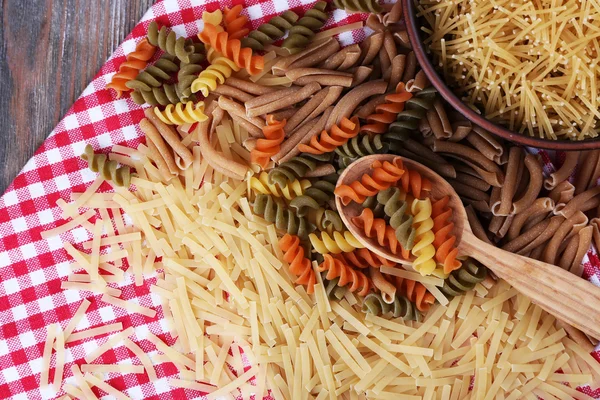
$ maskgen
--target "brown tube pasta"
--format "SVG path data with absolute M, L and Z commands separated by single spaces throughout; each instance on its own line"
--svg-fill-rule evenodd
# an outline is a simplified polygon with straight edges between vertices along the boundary
M 481 200 L 473 200 L 465 197 L 461 198 L 461 199 L 465 205 L 470 205 L 476 210 L 482 213 L 490 213 L 491 211 L 490 212 L 489 202 L 488 202 Z
M 491 205 L 492 212 L 495 215 L 510 215 L 513 211 L 513 198 L 517 190 L 518 172 L 522 169 L 523 163 L 523 149 L 515 146 L 510 149 L 508 162 L 506 168 L 505 178 L 504 183 L 501 189 L 500 200 Z
M 179 175 L 179 170 L 175 162 L 172 151 L 167 145 L 156 128 L 148 119 L 144 118 L 140 123 L 140 127 L 142 131 L 146 135 L 148 148 L 150 152 L 149 157 L 156 163 L 160 170 L 161 166 L 158 164 L 162 161 L 166 164 L 162 168 L 166 166 L 166 170 L 172 175 Z
M 563 181 L 558 184 L 549 192 L 548 196 L 555 202 L 556 206 L 561 205 L 558 209 L 562 209 L 574 196 L 574 192 L 575 188 L 569 181 Z
M 336 168 L 331 164 L 323 164 L 325 165 L 320 165 L 315 168 L 314 170 L 310 171 L 308 171 L 305 175 L 306 178 L 316 178 L 326 176 L 332 174 L 336 172 Z
M 514 218 L 514 215 L 507 216 L 493 216 L 487 229 L 494 234 L 498 239 L 502 239 L 506 234 Z
M 549 176 L 544 182 L 544 188 L 548 190 L 552 190 L 560 183 L 567 180 L 572 174 L 575 170 L 581 153 L 579 152 L 565 152 L 565 159 L 561 167 L 556 171 Z
M 317 65 L 327 59 L 332 55 L 340 50 L 339 42 L 334 38 L 331 37 L 326 39 L 315 42 L 302 51 L 282 58 L 275 63 L 272 68 L 273 74 L 277 76 L 284 76 L 286 71 L 297 68 L 311 67 Z
M 364 66 L 358 66 L 353 72 L 353 76 L 351 86 L 354 87 L 362 83 L 368 79 L 371 75 L 373 73 L 373 69 L 372 67 Z
M 594 172 L 599 161 L 600 151 L 598 150 L 591 150 L 582 152 L 579 159 L 579 166 L 576 171 L 575 179 L 574 183 L 575 189 L 575 196 L 581 193 L 590 187 L 591 182 Z
M 325 127 L 326 130 L 330 129 L 334 124 L 338 124 L 345 117 L 349 117 L 360 103 L 371 96 L 385 93 L 388 84 L 384 81 L 371 81 L 362 84 L 354 88 L 340 99 L 330 115 Z
M 480 178 L 467 174 L 461 172 L 456 174 L 456 181 L 472 187 L 476 189 L 481 191 L 486 192 L 491 188 L 491 185 Z
M 448 181 L 453 187 L 458 194 L 462 197 L 466 197 L 473 200 L 479 200 L 484 201 L 489 203 L 491 197 L 486 192 L 479 190 L 471 186 L 464 184 L 460 182 L 455 179 L 448 179 Z
M 415 54 L 411 51 L 407 56 L 406 61 L 404 73 L 402 79 L 400 79 L 404 82 L 408 82 L 407 81 L 414 78 L 416 73 L 416 69 L 418 64 L 417 61 Z
M 477 171 L 481 176 L 485 180 L 493 186 L 501 186 L 504 182 L 505 178 L 503 173 L 497 164 L 486 158 L 474 149 L 461 144 L 438 140 L 436 139 L 433 143 L 433 151 L 436 152 L 446 153 L 448 156 L 456 158 L 462 161 Z
M 345 70 L 350 68 L 354 66 L 359 62 L 362 52 L 360 47 L 357 43 L 343 48 L 329 57 L 323 62 L 319 66 L 326 69 L 333 70 Z
M 281 120 L 285 119 L 287 120 L 297 114 L 298 110 L 297 108 L 291 108 L 282 110 L 279 111 L 271 114 L 275 120 L 281 121 Z
M 297 92 L 302 89 L 300 86 L 294 86 L 282 89 L 256 97 L 253 99 L 245 103 L 244 105 L 247 110 L 275 102 L 281 99 Z
M 523 248 L 517 252 L 517 253 L 522 255 L 531 252 L 535 251 L 535 248 L 542 247 L 542 250 L 539 250 L 539 256 L 534 257 L 539 260 L 540 260 L 546 242 L 551 239 L 551 238 L 559 227 L 564 222 L 565 218 L 558 216 L 550 218 L 549 223 L 546 229 L 539 236 L 535 237 L 533 241 Z M 543 220 L 539 223 L 543 223 Z M 533 229 L 534 227 L 530 228 Z
M 404 72 L 406 61 L 406 55 L 402 54 L 399 54 L 393 58 L 391 63 L 390 70 L 389 83 L 388 87 L 395 89 L 402 78 Z
M 353 80 L 353 75 L 346 72 L 326 70 L 327 69 L 311 68 L 299 68 L 287 71 L 286 76 L 292 80 L 295 84 L 302 85 L 307 85 L 317 83 L 324 86 L 337 86 L 350 87 Z
M 384 32 L 376 32 L 361 42 L 359 46 L 361 49 L 361 53 L 360 65 L 368 65 L 372 63 L 375 58 L 378 54 L 380 50 L 383 45 L 384 37 Z
M 193 161 L 193 156 L 190 150 L 182 144 L 179 136 L 171 126 L 167 125 L 158 118 L 151 108 L 145 109 L 145 116 L 156 128 L 162 137 L 178 156 L 182 158 L 183 164 L 182 163 L 183 169 L 189 168 Z
M 536 199 L 532 205 L 515 216 L 507 233 L 507 239 L 512 240 L 518 236 L 521 232 L 521 230 L 525 224 L 530 219 L 540 215 L 544 217 L 554 209 L 554 201 L 548 197 Z
M 501 249 L 511 252 L 522 254 L 538 246 L 540 243 L 530 246 L 533 242 L 534 244 L 536 240 L 540 240 L 542 244 L 549 239 L 553 232 L 548 232 L 548 229 L 553 221 L 547 219 L 540 222 L 528 230 L 520 234 L 520 235 L 504 244 Z M 545 232 L 547 236 L 542 242 L 541 239 Z M 560 224 L 560 222 L 555 222 L 554 225 Z M 532 248 L 527 248 L 528 245 Z
M 210 118 L 208 120 L 200 123 L 196 127 L 200 150 L 203 157 L 214 170 L 219 172 L 226 176 L 239 180 L 243 180 L 248 170 L 248 167 L 226 157 L 221 153 L 217 152 L 211 145 L 208 131 L 211 123 Z
M 511 212 L 517 214 L 523 211 L 533 203 L 540 193 L 543 183 L 543 173 L 541 164 L 537 156 L 528 153 L 525 157 L 524 163 L 529 173 L 529 184 L 527 189 L 520 199 L 513 203 Z
M 403 143 L 404 147 L 408 150 L 422 157 L 429 159 L 434 162 L 441 164 L 448 164 L 448 162 L 442 157 L 434 152 L 426 146 L 411 138 L 407 138 Z
M 426 116 L 432 131 L 434 135 L 437 139 L 450 137 L 452 133 L 451 125 L 445 110 L 441 101 L 438 97 L 434 103 L 433 108 L 427 111 L 427 115 Z
M 171 167 L 172 168 L 178 169 L 170 153 L 167 157 L 171 159 L 168 165 L 164 157 L 161 155 L 153 141 L 147 138 L 147 145 L 148 151 L 147 155 L 156 165 L 161 175 L 165 181 L 170 181 L 173 177 L 178 175 L 178 171 L 174 172 L 171 171 Z M 169 165 L 172 164 L 170 169 Z
M 452 122 L 453 129 L 453 133 L 449 140 L 453 142 L 458 142 L 464 139 L 471 133 L 472 129 L 472 125 L 470 121 L 462 120 L 464 121 Z
M 565 207 L 559 210 L 555 210 L 555 214 L 563 216 L 567 218 L 571 217 L 577 210 L 581 209 L 582 205 L 592 198 L 600 194 L 600 186 L 589 189 L 582 193 L 576 196 L 570 201 L 565 205 Z
M 580 277 L 582 276 L 584 270 L 582 264 L 583 259 L 589 250 L 593 236 L 593 226 L 587 226 L 580 230 L 578 234 L 578 245 L 576 254 L 571 265 L 569 269 L 570 272 Z
M 312 137 L 318 134 L 324 129 L 325 123 L 332 110 L 332 107 L 325 110 L 319 118 L 315 118 L 305 123 L 301 128 L 297 130 L 291 135 L 281 144 L 279 152 L 270 158 L 277 162 L 283 162 L 292 158 L 300 153 L 297 147 L 298 143 L 308 143 Z
M 232 77 L 226 79 L 225 84 L 235 88 L 239 89 L 256 96 L 260 96 L 268 93 L 275 92 L 279 90 L 275 87 L 264 86 L 253 82 Z
M 266 126 L 265 122 L 262 118 L 254 117 L 247 117 L 246 111 L 242 105 L 224 96 L 219 96 L 218 103 L 219 107 L 228 112 L 232 117 L 235 116 L 245 120 L 249 122 L 256 127 L 262 131 L 258 136 L 263 136 L 262 130 Z
M 488 237 L 486 232 L 481 223 L 475 212 L 475 211 L 471 205 L 470 205 L 465 208 L 469 224 L 474 235 L 481 240 L 489 244 L 493 244 Z
M 212 91 L 212 93 L 225 96 L 230 97 L 241 102 L 246 102 L 251 100 L 256 97 L 244 91 L 234 87 L 224 84 L 222 85 L 218 85 L 216 89 Z
M 250 122 L 244 118 L 241 117 L 235 114 L 229 114 L 233 121 L 234 121 L 239 125 L 246 129 L 250 135 L 251 136 L 255 138 L 259 138 L 264 136 L 263 131 L 255 125 Z M 211 131 L 212 133 L 213 129 L 211 126 Z
M 593 209 L 597 208 L 600 204 L 600 197 L 597 196 L 590 199 L 585 202 L 580 206 L 579 211 L 586 212 Z
M 456 171 L 453 165 L 447 162 L 439 163 L 436 162 L 431 159 L 416 154 L 411 151 L 409 151 L 407 147 L 403 148 L 395 149 L 394 153 L 401 156 L 412 159 L 426 166 L 445 178 L 456 178 Z
M 303 101 L 321 89 L 321 86 L 316 82 L 311 82 L 297 91 L 287 96 L 267 104 L 251 108 L 250 108 L 246 102 L 246 116 L 253 117 L 270 113 L 298 103 Z
M 556 262 L 556 258 L 558 253 L 559 247 L 564 240 L 575 234 L 588 223 L 588 218 L 581 211 L 577 211 L 565 220 L 562 223 L 554 233 L 543 252 L 541 260 L 548 263 L 553 264 Z
M 579 245 L 579 235 L 575 235 L 569 239 L 566 243 L 566 245 L 557 262 L 556 265 L 565 270 L 569 270 L 574 261 Z
M 284 131 L 288 134 L 292 133 L 295 129 L 303 126 L 306 122 L 318 117 L 320 115 L 333 104 L 337 101 L 343 90 L 343 88 L 338 86 L 331 86 L 321 90 L 325 93 L 325 97 L 321 100 L 318 96 L 319 92 L 308 101 L 297 113 L 298 117 L 296 118 L 302 118 L 300 122 L 298 122 L 294 119 L 290 119 L 284 128 Z M 316 108 L 312 109 L 309 114 L 303 117 L 305 106 L 308 110 L 316 104 Z
M 382 73 L 383 78 L 389 81 L 391 70 L 391 63 L 394 57 L 398 54 L 395 42 L 392 35 L 390 31 L 385 31 L 383 45 L 379 53 L 379 62 Z
M 401 30 L 393 33 L 394 40 L 399 46 L 409 50 L 412 49 L 407 31 L 405 30 Z
M 409 92 L 414 93 L 424 89 L 430 85 L 430 83 L 426 75 L 423 70 L 419 70 L 413 79 L 408 80 L 406 84 L 406 90 Z M 440 107 L 441 109 L 437 111 L 441 114 L 443 113 L 442 123 L 450 123 L 446 115 L 445 109 L 444 109 L 441 101 L 439 98 L 435 100 L 437 105 L 439 102 L 439 106 L 435 106 L 436 108 Z M 445 130 L 449 128 L 444 127 Z
M 370 115 L 376 113 L 376 107 L 380 105 L 385 103 L 386 101 L 385 99 L 386 95 L 380 95 L 376 96 L 373 96 L 371 100 L 370 100 L 359 108 L 355 115 L 361 119 L 366 119 Z

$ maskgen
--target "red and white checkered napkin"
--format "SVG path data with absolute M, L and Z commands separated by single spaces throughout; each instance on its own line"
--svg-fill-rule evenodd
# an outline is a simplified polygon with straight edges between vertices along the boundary
M 137 124 L 143 117 L 143 109 L 127 98 L 115 100 L 114 93 L 104 88 L 127 54 L 133 50 L 137 41 L 145 35 L 147 25 L 153 20 L 172 27 L 177 34 L 192 37 L 202 28 L 201 13 L 232 5 L 230 0 L 223 2 L 196 0 L 163 0 L 155 4 L 102 68 L 98 74 L 11 185 L 0 201 L 0 398 L 33 399 L 51 398 L 53 393 L 41 391 L 39 387 L 43 348 L 47 326 L 58 322 L 64 328 L 87 293 L 61 289 L 60 285 L 70 272 L 69 261 L 62 242 L 81 243 L 90 239 L 90 233 L 81 227 L 59 237 L 42 240 L 39 233 L 64 223 L 55 204 L 59 197 L 68 201 L 72 192 L 82 192 L 96 177 L 79 157 L 86 143 L 90 143 L 97 149 L 109 150 L 115 144 L 136 147 L 143 135 Z M 136 314 L 130 314 L 101 302 L 98 296 L 87 296 L 92 303 L 86 315 L 77 328 L 82 329 L 119 321 L 125 327 L 134 326 L 136 334 L 134 339 L 145 351 L 155 354 L 154 346 L 143 339 L 148 329 L 171 344 L 172 338 L 168 335 L 158 299 L 150 294 L 149 287 L 155 279 L 147 279 L 144 286 L 136 287 L 130 278 L 122 288 L 123 298 L 157 309 L 159 314 L 153 319 Z M 135 399 L 165 399 L 201 397 L 198 392 L 169 388 L 166 378 L 177 374 L 174 364 L 166 363 L 157 366 L 158 382 L 150 383 L 145 374 L 109 375 L 108 383 Z M 314 1 L 308 0 L 247 0 L 244 5 L 254 28 L 276 14 L 288 9 L 304 10 Z M 81 364 L 84 356 L 107 339 L 87 339 L 67 349 L 65 376 L 70 377 L 70 364 L 76 361 Z M 139 363 L 125 347 L 119 346 L 104 354 L 97 362 L 103 363 Z M 365 18 L 364 14 L 350 15 L 335 9 L 326 27 L 354 22 Z M 590 252 L 584 273 L 595 283 L 599 284 L 600 262 L 595 252 Z M 362 40 L 364 31 L 341 34 L 340 40 L 345 44 Z

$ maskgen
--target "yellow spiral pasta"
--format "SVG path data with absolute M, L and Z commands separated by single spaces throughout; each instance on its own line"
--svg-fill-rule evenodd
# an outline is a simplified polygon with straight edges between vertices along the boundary
M 223 14 L 221 10 L 219 9 L 216 10 L 212 12 L 204 11 L 202 15 L 202 19 L 205 23 L 209 23 L 213 25 L 218 26 L 222 23 L 223 18 Z
M 315 251 L 321 254 L 326 254 L 330 253 L 337 254 L 344 252 L 351 252 L 359 248 L 365 248 L 354 236 L 350 231 L 346 231 L 344 232 L 333 232 L 333 237 L 326 232 L 321 232 L 321 239 L 316 234 L 312 233 L 309 235 L 309 239 Z
M 206 69 L 199 74 L 198 78 L 192 82 L 191 89 L 193 93 L 200 91 L 205 98 L 210 92 L 215 90 L 218 84 L 223 84 L 226 79 L 231 76 L 232 73 L 241 70 L 235 63 L 235 62 L 217 52 L 212 48 L 207 48 L 207 57 L 210 64 Z
M 273 195 L 275 197 L 282 197 L 288 200 L 292 200 L 294 198 L 303 194 L 305 189 L 311 186 L 311 182 L 307 179 L 299 180 L 295 180 L 282 187 L 269 183 L 268 173 L 262 171 L 257 177 L 253 175 L 250 179 L 250 188 L 256 193 Z
M 161 111 L 158 107 L 154 107 L 154 112 L 158 118 L 166 124 L 171 125 L 182 125 L 188 123 L 202 122 L 207 120 L 208 118 L 204 112 L 205 107 L 204 102 L 199 102 L 195 105 L 191 100 L 184 105 L 182 102 L 175 105 L 171 104 L 166 106 L 165 110 Z
M 432 274 L 436 269 L 436 263 L 434 259 L 435 253 L 435 249 L 433 243 L 435 236 L 432 230 L 434 224 L 431 217 L 432 209 L 431 199 L 427 198 L 423 200 L 415 199 L 411 205 L 411 212 L 413 215 L 413 226 L 416 230 L 415 239 L 415 243 L 411 251 L 412 255 L 416 257 L 413 263 L 413 268 L 424 276 Z

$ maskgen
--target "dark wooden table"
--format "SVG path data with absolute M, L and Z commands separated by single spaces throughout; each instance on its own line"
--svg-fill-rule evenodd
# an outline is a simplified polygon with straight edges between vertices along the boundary
M 0 195 L 3 192 L 77 98 L 105 61 L 152 4 L 155 0 L 44 0 L 40 1 L 0 0 Z

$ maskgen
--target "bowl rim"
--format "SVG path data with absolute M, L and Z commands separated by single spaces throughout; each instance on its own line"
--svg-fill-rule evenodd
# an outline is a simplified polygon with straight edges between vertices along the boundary
M 438 73 L 425 51 L 425 47 L 421 41 L 421 37 L 419 32 L 415 6 L 412 0 L 401 0 L 403 4 L 405 26 L 412 46 L 412 49 L 421 67 L 431 83 L 448 103 L 470 121 L 497 136 L 512 142 L 527 146 L 546 149 L 568 151 L 597 149 L 600 148 L 600 137 L 581 141 L 559 140 L 536 138 L 514 132 L 502 126 L 495 124 L 471 109 L 449 88 Z

